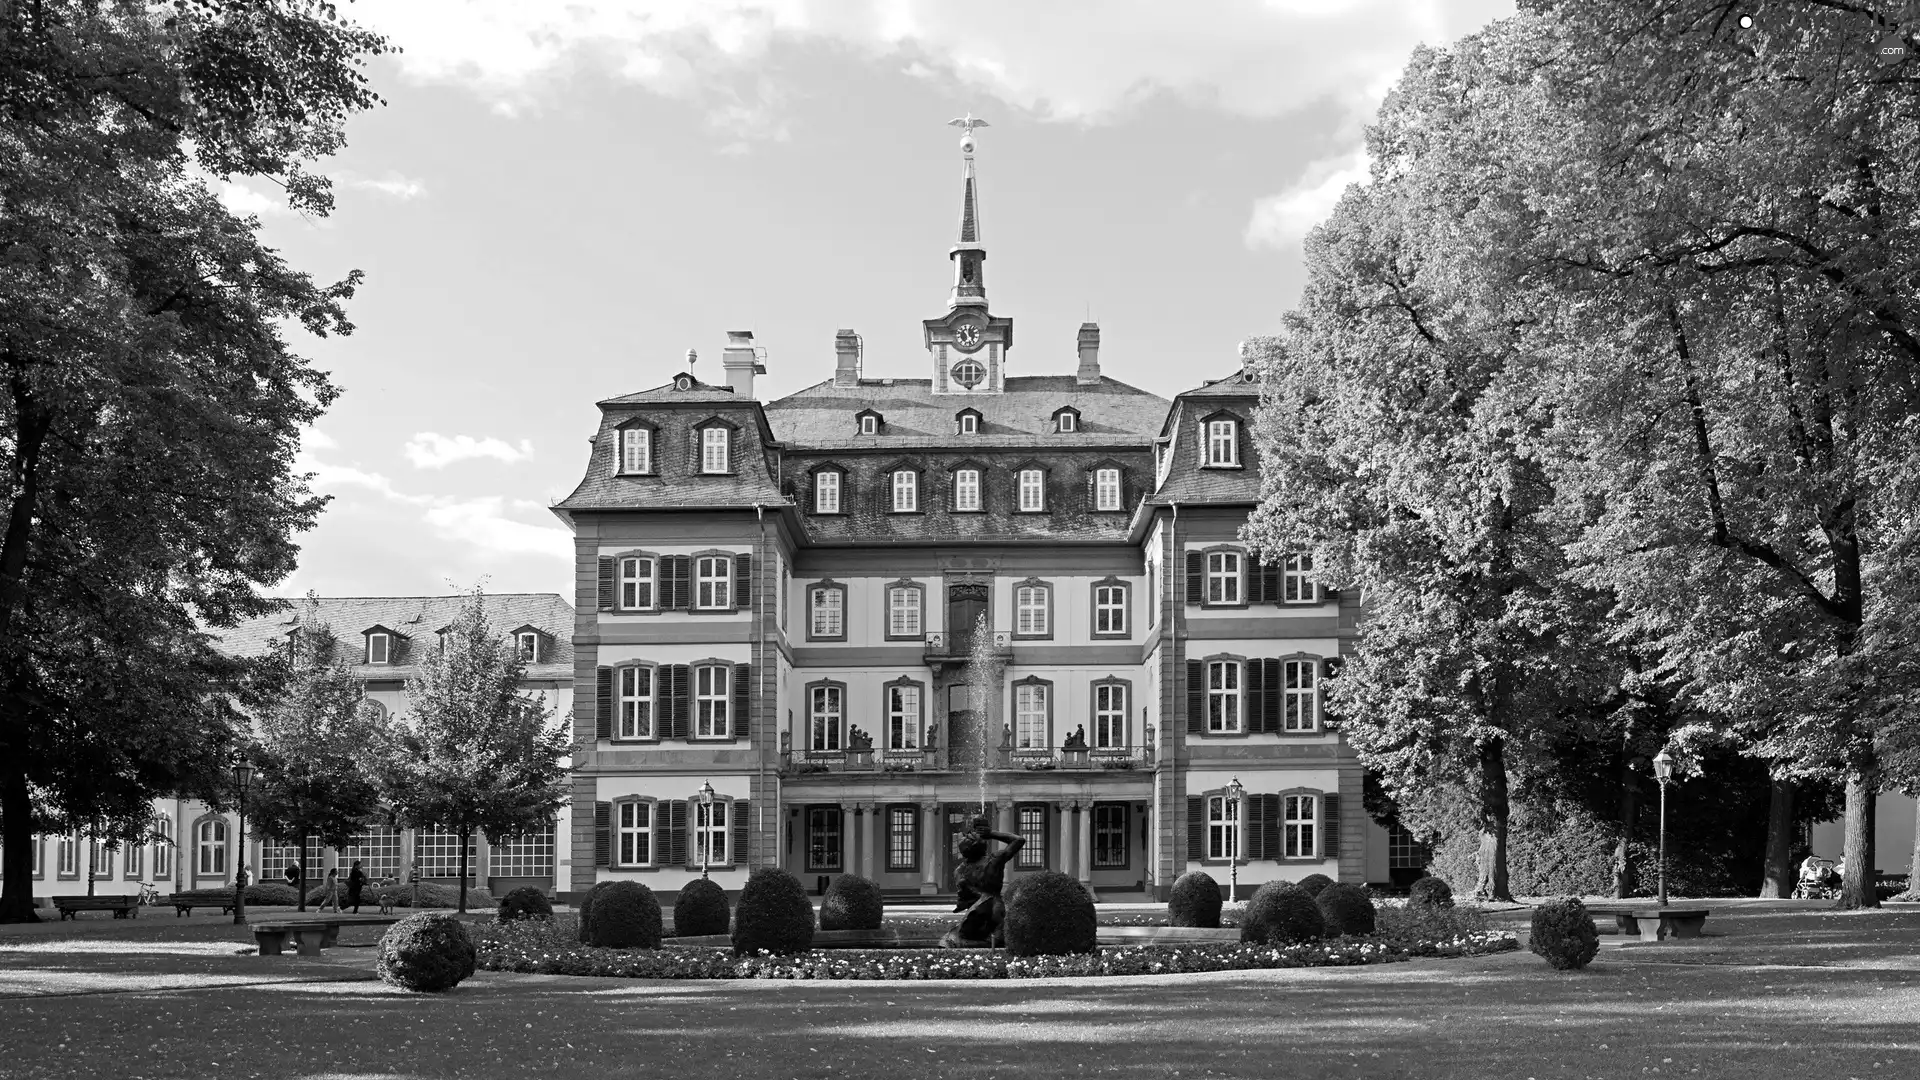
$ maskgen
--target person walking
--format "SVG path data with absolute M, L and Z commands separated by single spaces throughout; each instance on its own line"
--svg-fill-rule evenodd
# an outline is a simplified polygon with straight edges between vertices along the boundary
M 303 885 L 303 875 L 298 859 L 288 861 L 284 868 L 283 874 L 288 884 L 296 892 L 296 904 L 300 910 L 304 910 Z
M 322 898 L 318 910 L 325 911 L 330 904 L 336 914 L 340 912 L 338 873 L 337 868 L 330 868 L 327 872 Z
M 347 897 L 349 906 L 353 908 L 353 913 L 358 914 L 358 909 L 362 901 L 362 893 L 368 878 L 359 860 L 355 860 L 352 864 L 347 881 Z

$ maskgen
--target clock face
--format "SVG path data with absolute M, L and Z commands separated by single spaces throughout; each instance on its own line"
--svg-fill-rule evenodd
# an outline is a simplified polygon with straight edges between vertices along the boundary
M 982 341 L 981 328 L 975 323 L 961 323 L 955 329 L 955 346 L 962 351 L 971 352 L 980 348 Z

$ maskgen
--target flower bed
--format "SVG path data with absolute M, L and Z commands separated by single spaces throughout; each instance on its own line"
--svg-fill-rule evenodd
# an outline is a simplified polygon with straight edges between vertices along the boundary
M 926 949 L 890 950 L 818 950 L 787 956 L 765 955 L 740 956 L 718 948 L 608 949 L 580 945 L 558 924 L 537 921 L 474 926 L 480 968 L 525 973 L 659 979 L 816 979 L 855 980 L 994 979 L 1060 977 L 1096 977 L 1373 964 L 1433 957 L 1459 957 L 1511 951 L 1518 947 L 1514 934 L 1503 931 L 1478 931 L 1456 937 L 1409 940 L 1403 935 L 1340 938 L 1310 944 L 1273 946 L 1226 943 L 1205 945 L 1104 947 L 1090 955 L 1013 958 L 999 951 Z

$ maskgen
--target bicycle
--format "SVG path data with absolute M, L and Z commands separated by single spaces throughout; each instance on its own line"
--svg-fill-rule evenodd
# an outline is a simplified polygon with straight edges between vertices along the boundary
M 157 889 L 153 884 L 144 881 L 139 883 L 140 887 L 138 903 L 143 906 L 162 906 L 162 901 Z

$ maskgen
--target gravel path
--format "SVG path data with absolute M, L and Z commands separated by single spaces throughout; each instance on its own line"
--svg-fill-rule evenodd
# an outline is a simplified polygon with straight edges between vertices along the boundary
M 0 1028 L 0 1077 L 376 1078 L 554 1076 L 707 1078 L 942 1077 L 1536 1077 L 1906 1077 L 1920 1072 L 1920 913 L 1771 912 L 1715 913 L 1717 935 L 1690 943 L 1630 944 L 1610 935 L 1587 971 L 1556 973 L 1528 953 L 1360 968 L 1218 973 L 1129 979 L 935 983 L 648 982 L 481 973 L 448 995 L 409 996 L 369 980 L 369 949 L 345 947 L 321 959 L 235 956 L 233 941 L 125 942 L 124 950 L 0 942 L 0 992 L 11 1023 Z

